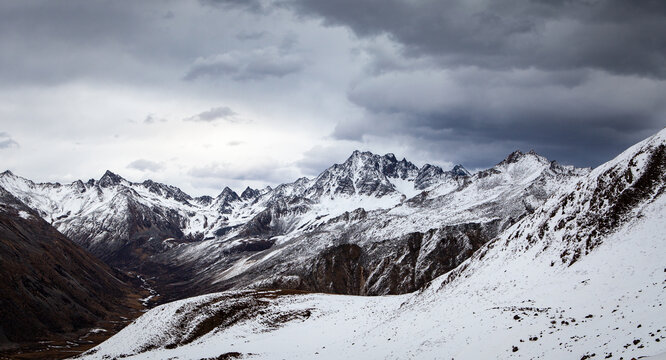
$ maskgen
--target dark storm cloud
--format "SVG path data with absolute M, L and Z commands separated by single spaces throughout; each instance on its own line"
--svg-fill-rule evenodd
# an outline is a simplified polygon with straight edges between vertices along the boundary
M 19 144 L 11 138 L 11 136 L 5 132 L 0 132 L 0 149 L 14 148 L 18 148 Z
M 117 116 L 133 119 L 175 99 L 184 102 L 159 111 L 173 118 L 210 123 L 242 120 L 228 107 L 217 107 L 192 116 L 177 111 L 202 104 L 232 104 L 240 109 L 256 108 L 262 117 L 285 124 L 294 119 L 307 119 L 303 139 L 311 149 L 296 166 L 311 175 L 355 148 L 392 150 L 393 146 L 438 162 L 461 162 L 469 168 L 491 165 L 516 148 L 536 150 L 551 158 L 580 165 L 595 165 L 659 129 L 666 123 L 666 18 L 666 1 L 651 0 L 555 0 L 458 1 L 424 0 L 201 0 L 197 2 L 158 0 L 137 2 L 8 0 L 0 2 L 0 91 L 4 94 L 0 110 L 11 118 L 39 119 L 0 126 L 20 140 L 23 153 L 37 141 L 29 137 L 57 130 L 63 137 L 99 135 L 100 127 L 91 120 Z M 278 165 L 257 160 L 247 169 L 233 172 L 230 165 L 192 168 L 193 174 L 221 178 L 231 171 L 232 178 L 294 180 L 288 170 L 268 171 Z M 239 132 L 239 137 L 222 141 L 237 150 L 256 152 L 256 159 L 266 158 L 266 151 L 252 143 L 253 134 Z M 163 143 L 159 133 L 130 130 L 152 147 Z M 192 131 L 208 131 L 212 128 L 171 121 L 163 127 L 185 126 Z M 0 148 L 19 146 L 13 138 L 5 134 L 0 137 Z M 70 126 L 53 126 L 54 113 L 64 116 Z M 127 135 L 107 118 L 109 134 Z M 121 110 L 98 111 L 117 99 Z M 150 113 L 143 123 L 155 125 L 160 118 Z M 209 162 L 203 153 L 197 163 L 187 163 L 188 168 Z M 332 137 L 317 141 L 333 127 Z M 136 159 L 130 154 L 119 166 Z M 42 93 L 52 97 L 47 104 Z
M 248 11 L 256 13 L 263 14 L 268 13 L 272 7 L 271 3 L 265 1 L 257 0 L 200 0 L 200 3 L 204 5 L 217 7 L 225 9 L 237 8 L 241 8 Z
M 164 165 L 161 163 L 156 162 L 144 159 L 138 159 L 127 165 L 127 168 L 133 169 L 145 172 L 148 171 L 152 172 L 156 172 L 163 169 Z
M 230 108 L 225 106 L 219 106 L 200 113 L 191 117 L 184 119 L 185 121 L 208 122 L 214 122 L 220 120 L 232 120 L 238 114 Z
M 348 27 L 366 43 L 357 50 L 367 61 L 364 70 L 350 86 L 347 98 L 367 112 L 364 118 L 339 122 L 332 135 L 337 140 L 400 142 L 455 161 L 467 161 L 469 166 L 488 166 L 498 159 L 491 154 L 533 147 L 551 157 L 579 165 L 596 165 L 608 159 L 627 146 L 659 130 L 666 121 L 666 82 L 666 19 L 666 1 L 625 1 L 621 0 L 555 1 L 537 0 L 483 1 L 317 0 L 278 0 L 270 3 L 258 2 L 245 10 L 288 8 L 300 16 L 319 18 L 327 25 Z M 215 3 L 230 7 L 236 2 L 220 0 Z
M 411 57 L 424 54 L 437 57 L 441 63 L 448 66 L 461 65 L 474 65 L 486 68 L 504 69 L 533 67 L 543 69 L 593 68 L 621 74 L 635 74 L 662 78 L 666 76 L 666 30 L 666 2 L 650 0 L 631 1 L 621 0 L 559 1 L 445 1 L 435 0 L 413 1 L 387 0 L 347 0 L 339 1 L 317 0 L 287 0 L 282 3 L 302 14 L 320 16 L 327 24 L 348 26 L 360 36 L 370 36 L 385 33 L 404 46 Z
M 136 59 L 163 55 L 168 50 L 167 41 L 149 25 L 158 19 L 165 21 L 157 14 L 152 17 L 149 4 L 84 1 L 51 2 L 50 1 L 3 1 L 0 7 L 0 79 L 6 84 L 20 83 L 24 84 L 35 83 L 50 85 L 74 80 L 91 73 L 96 77 L 112 78 L 126 71 L 137 67 Z
M 281 78 L 287 75 L 301 71 L 306 65 L 305 60 L 298 55 L 288 53 L 281 48 L 273 47 L 269 47 L 246 51 L 235 51 L 199 58 L 194 62 L 185 76 L 185 80 L 194 80 L 198 78 L 205 77 L 214 79 L 220 77 L 229 77 L 238 81 L 259 80 L 271 77 Z
M 349 99 L 368 110 L 368 117 L 362 122 L 347 121 L 339 123 L 332 135 L 339 139 L 361 139 L 365 136 L 407 137 L 414 145 L 440 152 L 470 167 L 488 166 L 497 160 L 497 155 L 492 156 L 487 145 L 505 154 L 518 148 L 527 149 L 533 148 L 554 159 L 583 166 L 596 165 L 610 158 L 626 147 L 663 127 L 666 108 L 663 95 L 666 91 L 666 82 L 626 76 L 612 76 L 600 71 L 586 71 L 562 74 L 534 70 L 510 71 L 483 70 L 476 68 L 467 68 L 454 71 L 430 71 L 386 74 L 366 80 L 350 91 Z
M 666 82 L 666 37 L 659 35 L 666 33 L 666 2 L 654 1 L 430 1 L 366 0 L 356 1 L 295 0 L 281 2 L 301 15 L 321 17 L 325 24 L 346 26 L 371 43 L 360 51 L 370 58 L 366 71 L 350 88 L 347 98 L 368 112 L 363 120 L 339 122 L 333 133 L 334 138 L 361 141 L 370 137 L 392 139 L 447 156 L 454 161 L 466 161 L 468 166 L 489 166 L 496 160 L 489 152 L 508 152 L 518 148 L 536 148 L 551 157 L 579 165 L 597 165 L 633 143 L 660 129 L 666 121 Z M 375 40 L 385 36 L 399 45 L 393 48 L 378 46 Z

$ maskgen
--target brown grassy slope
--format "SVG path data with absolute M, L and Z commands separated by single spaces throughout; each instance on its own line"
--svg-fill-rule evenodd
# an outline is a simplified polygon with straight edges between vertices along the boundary
M 120 316 L 126 316 L 138 309 L 137 288 L 129 282 L 128 277 L 104 264 L 68 239 L 21 202 L 0 187 L 0 348 L 16 344 L 60 337 Z M 26 219 L 18 215 L 20 211 L 31 215 Z

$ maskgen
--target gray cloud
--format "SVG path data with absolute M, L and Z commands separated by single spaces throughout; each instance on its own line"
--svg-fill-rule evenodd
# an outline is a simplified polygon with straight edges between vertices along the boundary
M 282 3 L 300 14 L 321 17 L 327 24 L 348 26 L 361 37 L 387 34 L 405 47 L 405 51 L 413 55 L 427 55 L 437 57 L 441 64 L 448 66 L 471 65 L 492 69 L 533 68 L 558 70 L 577 68 L 592 68 L 620 74 L 635 74 L 645 76 L 666 77 L 666 37 L 658 35 L 666 32 L 666 3 L 658 1 L 630 1 L 618 0 L 596 1 L 527 1 L 517 0 L 497 2 L 488 0 L 478 2 L 429 0 L 409 2 L 397 0 L 347 0 L 334 2 L 325 0 L 287 0 Z
M 231 108 L 224 106 L 219 106 L 200 113 L 191 117 L 184 119 L 185 121 L 206 122 L 215 122 L 219 120 L 225 120 L 232 121 L 237 114 Z
M 512 0 L 499 3 L 488 0 L 478 2 L 425 0 L 416 2 L 365 0 L 356 1 L 296 0 L 279 0 L 271 3 L 261 2 L 261 9 L 287 8 L 301 16 L 321 19 L 325 25 L 348 27 L 364 42 L 354 54 L 364 67 L 348 88 L 347 98 L 365 111 L 365 116 L 339 122 L 332 133 L 333 139 L 353 141 L 408 144 L 419 149 L 429 148 L 433 155 L 452 161 L 467 161 L 469 166 L 487 166 L 497 159 L 490 154 L 509 152 L 517 148 L 538 148 L 548 156 L 579 165 L 596 165 L 663 126 L 666 110 L 662 95 L 666 89 L 666 38 L 656 34 L 666 33 L 666 3 L 651 1 L 528 1 Z M 234 1 L 219 0 L 227 6 L 234 6 Z
M 11 137 L 8 133 L 4 132 L 0 132 L 0 149 L 17 148 L 19 147 L 19 144 L 11 138 Z
M 178 186 L 231 184 L 291 181 L 302 173 L 312 175 L 334 162 L 341 161 L 355 148 L 404 154 L 408 159 L 434 163 L 461 162 L 469 168 L 490 166 L 515 148 L 534 149 L 562 162 L 593 166 L 663 127 L 665 120 L 666 38 L 665 3 L 661 1 L 589 0 L 421 1 L 381 0 L 203 0 L 191 2 L 152 0 L 127 2 L 9 0 L 0 2 L 0 117 L 0 128 L 13 136 L 0 137 L 0 147 L 21 147 L 21 157 L 4 158 L 6 165 L 47 180 L 46 176 L 97 173 L 100 157 L 111 163 L 102 168 L 124 167 L 147 148 L 174 159 L 158 175 Z M 170 121 L 148 131 L 137 131 L 136 123 L 156 124 L 162 117 L 207 122 L 244 121 L 223 106 L 196 114 L 202 105 L 220 103 L 250 111 L 258 120 L 229 134 L 209 126 L 189 126 L 181 121 Z M 276 129 L 295 129 L 302 140 L 276 145 L 262 141 Z M 243 151 L 226 165 L 210 166 L 225 151 Z M 182 152 L 191 137 L 212 145 Z M 268 153 L 284 163 L 264 161 Z M 159 114 L 136 118 L 159 108 Z
M 293 73 L 301 71 L 306 65 L 305 60 L 299 55 L 288 53 L 277 47 L 267 47 L 248 51 L 232 51 L 211 56 L 198 58 L 192 65 L 185 76 L 185 80 L 194 80 L 203 77 L 211 78 L 224 77 L 229 77 L 236 81 L 259 80 L 272 77 L 280 78 Z
M 395 72 L 366 79 L 348 92 L 350 100 L 369 111 L 362 122 L 348 121 L 339 123 L 332 134 L 337 139 L 361 140 L 366 136 L 401 137 L 422 149 L 428 141 L 428 147 L 473 167 L 491 165 L 494 160 L 487 144 L 504 154 L 518 148 L 534 148 L 553 158 L 578 165 L 595 165 L 610 158 L 625 147 L 649 135 L 662 127 L 666 112 L 666 105 L 661 94 L 666 93 L 666 82 L 628 76 L 612 76 L 600 71 L 564 72 L 529 70 L 502 71 L 484 70 L 473 67 L 454 71 Z
M 270 1 L 254 0 L 199 0 L 201 4 L 209 6 L 218 7 L 225 9 L 238 8 L 255 13 L 262 14 L 266 14 L 270 12 L 274 5 Z
M 268 164 L 249 164 L 240 167 L 227 163 L 214 162 L 203 166 L 192 167 L 187 173 L 190 177 L 202 179 L 216 179 L 223 183 L 227 180 L 256 181 L 260 181 L 272 183 L 281 183 L 294 181 L 299 174 L 292 167 L 281 165 L 277 165 L 274 161 L 270 167 Z
M 127 168 L 133 169 L 145 172 L 148 171 L 152 172 L 156 172 L 162 170 L 165 166 L 161 163 L 152 161 L 144 159 L 138 159 L 127 165 Z
M 318 145 L 303 153 L 303 157 L 295 163 L 296 165 L 304 175 L 312 177 L 319 175 L 323 171 L 334 164 L 344 162 L 356 148 L 358 144 L 345 142 L 335 145 Z
M 153 124 L 156 122 L 166 122 L 167 120 L 163 118 L 160 118 L 153 114 L 150 114 L 146 116 L 146 117 L 143 121 L 144 124 Z
M 236 38 L 240 40 L 255 40 L 260 39 L 266 36 L 266 31 L 254 31 L 250 32 L 246 31 L 242 31 L 236 34 Z

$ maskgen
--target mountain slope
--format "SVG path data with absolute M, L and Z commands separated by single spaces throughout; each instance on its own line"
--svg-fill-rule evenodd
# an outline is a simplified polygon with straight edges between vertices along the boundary
M 165 358 L 196 359 L 243 354 L 259 359 L 288 358 L 453 358 L 457 359 L 506 358 L 546 359 L 561 358 L 587 359 L 592 358 L 627 359 L 666 354 L 666 326 L 663 309 L 666 299 L 663 255 L 666 251 L 666 238 L 662 229 L 666 219 L 666 129 L 638 144 L 578 181 L 562 188 L 543 205 L 507 229 L 453 271 L 436 279 L 426 288 L 416 293 L 396 296 L 360 297 L 308 294 L 291 295 L 279 292 L 232 292 L 212 294 L 163 305 L 149 312 L 114 337 L 91 351 L 88 357 L 121 356 L 132 359 Z
M 119 320 L 121 314 L 125 316 L 139 308 L 137 291 L 126 276 L 104 264 L 68 239 L 40 218 L 38 214 L 0 187 L 0 280 L 0 348 L 12 343 L 33 342 L 39 339 L 50 339 L 97 325 L 101 320 Z

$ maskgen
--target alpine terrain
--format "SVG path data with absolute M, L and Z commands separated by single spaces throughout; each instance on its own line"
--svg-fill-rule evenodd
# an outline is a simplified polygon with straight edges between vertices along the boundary
M 83 355 L 83 359 L 119 358 L 140 359 L 215 359 L 408 358 L 468 359 L 491 358 L 606 359 L 663 358 L 666 351 L 666 262 L 665 222 L 666 218 L 666 129 L 590 172 L 562 167 L 533 154 L 515 153 L 492 169 L 474 174 L 433 171 L 434 179 L 421 191 L 418 180 L 425 171 L 386 157 L 357 153 L 342 165 L 336 165 L 312 181 L 305 179 L 273 189 L 267 189 L 252 201 L 232 200 L 225 225 L 232 228 L 194 245 L 176 245 L 166 253 L 171 259 L 185 261 L 206 249 L 204 257 L 228 256 L 239 259 L 229 268 L 205 266 L 222 282 L 231 279 L 259 287 L 248 279 L 256 268 L 271 269 L 259 282 L 266 287 L 277 284 L 276 277 L 293 277 L 294 288 L 367 294 L 407 292 L 423 284 L 417 291 L 407 294 L 375 297 L 303 293 L 285 290 L 234 290 L 190 298 L 155 307 L 110 339 Z M 348 212 L 344 207 L 352 196 L 368 208 Z M 396 184 L 417 190 L 403 197 Z M 287 265 L 298 261 L 303 268 L 288 273 Z M 249 250 L 263 241 L 267 250 Z M 281 258 L 283 266 L 270 265 L 273 258 Z M 263 204 L 263 211 L 253 214 L 256 205 Z M 245 213 L 251 220 L 239 224 Z
M 246 188 L 240 195 L 227 187 L 216 197 L 192 197 L 175 187 L 148 180 L 136 184 L 108 170 L 101 178 L 67 184 L 34 182 L 6 171 L 0 175 L 5 213 L 3 240 L 10 248 L 45 233 L 89 258 L 71 261 L 73 255 L 53 253 L 54 273 L 43 279 L 18 280 L 29 291 L 37 286 L 45 304 L 35 306 L 49 313 L 53 296 L 42 283 L 77 280 L 73 272 L 97 283 L 75 285 L 67 288 L 91 293 L 79 313 L 96 315 L 57 323 L 29 310 L 37 318 L 31 328 L 14 328 L 15 321 L 3 323 L 3 337 L 16 340 L 33 329 L 76 329 L 105 317 L 99 306 L 112 313 L 129 292 L 131 276 L 152 294 L 142 302 L 149 307 L 159 304 L 109 340 L 86 353 L 83 358 L 167 358 L 190 359 L 245 357 L 254 358 L 502 358 L 512 356 L 528 358 L 626 358 L 664 353 L 665 322 L 663 307 L 665 279 L 664 245 L 666 129 L 593 170 L 563 165 L 532 152 L 515 151 L 491 168 L 471 173 L 460 164 L 449 170 L 427 164 L 420 167 L 396 156 L 356 151 L 344 162 L 330 167 L 317 176 L 263 189 Z M 0 300 L 10 305 L 26 294 L 9 291 Z M 82 264 L 99 270 L 67 270 L 67 266 Z M 77 304 L 75 294 L 61 296 L 64 302 Z M 83 248 L 107 264 L 102 265 Z
M 392 154 L 380 155 L 356 151 L 344 163 L 334 165 L 312 179 L 304 178 L 272 188 L 245 190 L 239 195 L 227 187 L 218 196 L 193 198 L 177 188 L 151 181 L 132 183 L 108 170 L 99 180 L 79 181 L 70 184 L 36 183 L 7 172 L 0 174 L 0 184 L 36 211 L 58 230 L 112 266 L 139 273 L 157 289 L 164 301 L 215 291 L 245 288 L 275 288 L 363 295 L 400 294 L 414 291 L 438 276 L 456 267 L 489 240 L 526 215 L 531 213 L 558 189 L 585 176 L 589 170 L 560 165 L 532 152 L 515 152 L 492 168 L 472 174 L 459 164 L 449 171 L 427 164 L 419 168 L 405 159 L 399 160 Z

